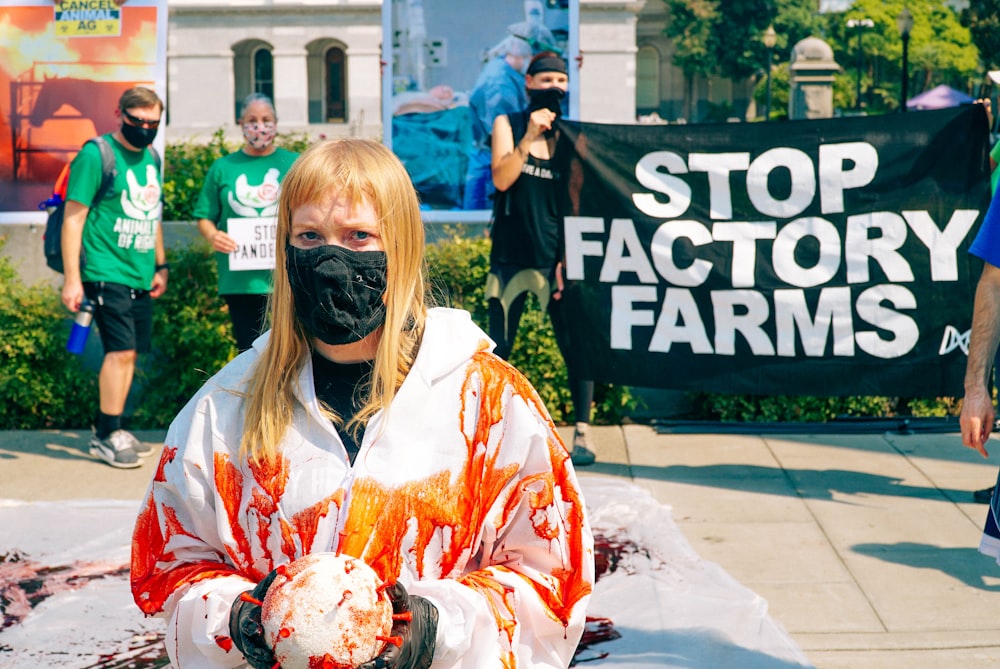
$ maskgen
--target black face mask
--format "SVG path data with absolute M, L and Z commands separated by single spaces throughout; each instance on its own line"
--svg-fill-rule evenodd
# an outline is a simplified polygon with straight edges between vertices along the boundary
M 561 102 L 565 95 L 565 91 L 556 87 L 541 89 L 529 89 L 529 111 L 533 111 L 539 109 L 548 109 L 555 113 L 557 118 L 562 115 Z
M 123 122 L 121 128 L 122 135 L 131 145 L 139 149 L 143 149 L 152 143 L 157 134 L 158 128 L 145 128 L 131 125 L 127 123 Z
M 298 318 L 309 335 L 331 345 L 349 344 L 362 340 L 383 324 L 385 319 L 385 306 L 382 299 L 386 288 L 386 257 L 383 251 L 356 252 L 332 244 L 306 249 L 286 245 L 286 265 Z

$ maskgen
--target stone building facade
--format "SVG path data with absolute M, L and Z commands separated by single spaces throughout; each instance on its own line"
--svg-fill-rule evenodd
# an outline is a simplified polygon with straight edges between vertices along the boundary
M 381 62 L 385 57 L 381 0 L 337 0 L 322 2 L 295 0 L 169 0 L 167 140 L 207 135 L 223 126 L 234 139 L 238 134 L 234 124 L 236 102 L 262 84 L 272 86 L 282 131 L 329 135 L 380 136 L 382 132 Z M 752 82 L 696 79 L 693 83 L 693 105 L 686 111 L 683 73 L 671 63 L 672 46 L 663 32 L 668 16 L 660 0 L 579 0 L 579 51 L 584 55 L 578 76 L 579 117 L 590 122 L 634 123 L 638 116 L 655 112 L 666 121 L 703 119 L 713 106 L 729 107 L 734 115 L 743 118 L 750 98 Z

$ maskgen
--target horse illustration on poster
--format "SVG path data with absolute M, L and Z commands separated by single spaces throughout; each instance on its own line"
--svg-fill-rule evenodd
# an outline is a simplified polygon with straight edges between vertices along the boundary
M 11 83 L 14 104 L 11 122 L 14 146 L 14 179 L 45 179 L 58 172 L 86 140 L 98 134 L 113 132 L 118 127 L 113 113 L 121 93 L 138 83 L 134 81 L 102 81 L 72 77 L 44 77 L 42 81 L 23 79 Z

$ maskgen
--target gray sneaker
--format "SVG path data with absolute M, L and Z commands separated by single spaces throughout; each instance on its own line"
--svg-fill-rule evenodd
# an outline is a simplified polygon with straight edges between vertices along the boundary
M 153 446 L 147 443 L 141 441 L 132 433 L 123 429 L 118 431 L 124 434 L 129 441 L 130 445 L 137 455 L 141 458 L 149 456 L 153 454 L 154 450 Z
M 136 437 L 123 430 L 116 430 L 103 440 L 94 436 L 89 443 L 90 454 L 103 460 L 113 467 L 126 469 L 140 467 L 142 463 L 132 446 L 132 441 Z

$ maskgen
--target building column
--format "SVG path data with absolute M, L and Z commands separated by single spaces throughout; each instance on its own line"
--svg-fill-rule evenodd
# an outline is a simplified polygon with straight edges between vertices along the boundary
M 272 51 L 274 74 L 274 102 L 282 127 L 308 126 L 308 101 L 307 54 L 305 48 L 303 46 L 294 49 L 277 47 Z
M 619 123 L 633 123 L 636 119 L 636 27 L 639 14 L 647 0 L 580 0 L 580 48 L 583 58 L 580 74 L 580 117 L 592 122 Z

